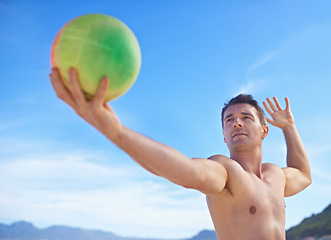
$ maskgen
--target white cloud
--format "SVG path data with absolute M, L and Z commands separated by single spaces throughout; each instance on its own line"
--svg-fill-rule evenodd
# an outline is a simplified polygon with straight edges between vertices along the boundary
M 0 162 L 0 182 L 5 184 L 0 184 L 0 203 L 2 207 L 1 218 L 16 221 L 22 219 L 31 221 L 39 227 L 45 227 L 56 224 L 75 226 L 91 229 L 100 229 L 110 231 L 120 235 L 131 236 L 140 236 L 166 238 L 190 237 L 203 228 L 213 228 L 203 195 L 195 191 L 185 189 L 174 185 L 145 173 L 140 167 L 135 165 L 123 166 L 105 164 L 103 157 L 99 153 L 75 152 L 76 153 L 54 155 L 33 159 L 29 158 L 25 159 Z
M 234 96 L 235 96 L 241 93 L 254 94 L 256 94 L 266 89 L 266 87 L 268 80 L 264 79 L 260 79 L 254 78 L 256 79 L 250 79 L 244 84 L 240 86 L 235 91 L 233 95 Z
M 39 188 L 55 187 L 68 189 L 69 188 L 73 188 L 77 190 L 83 189 L 89 186 L 94 187 L 99 184 L 108 182 L 111 184 L 121 178 L 125 177 L 136 178 L 140 177 L 141 171 L 135 171 L 134 167 L 129 166 L 125 167 L 119 166 L 110 166 L 105 163 L 105 158 L 102 154 L 97 152 L 78 151 L 76 152 L 40 156 L 24 158 L 7 161 L 3 160 L 0 164 L 0 172 L 2 172 L 0 179 L 11 183 L 15 189 L 27 186 L 32 189 Z M 120 153 L 117 157 L 116 155 L 109 157 L 115 159 L 120 159 L 124 157 Z

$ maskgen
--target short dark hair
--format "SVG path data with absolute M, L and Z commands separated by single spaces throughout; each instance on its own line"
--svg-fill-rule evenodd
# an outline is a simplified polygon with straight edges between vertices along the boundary
M 265 125 L 267 124 L 265 114 L 263 110 L 258 104 L 258 102 L 254 99 L 252 95 L 248 94 L 240 94 L 235 97 L 231 99 L 231 100 L 224 104 L 224 106 L 222 110 L 222 127 L 224 127 L 224 121 L 223 121 L 225 110 L 226 112 L 227 108 L 233 105 L 241 103 L 245 103 L 249 104 L 254 107 L 258 112 L 259 118 L 261 125 Z

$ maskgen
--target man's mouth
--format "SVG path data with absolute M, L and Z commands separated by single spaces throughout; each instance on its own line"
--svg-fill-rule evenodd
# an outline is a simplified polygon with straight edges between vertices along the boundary
M 232 136 L 233 138 L 239 136 L 244 136 L 242 135 L 246 136 L 247 134 L 243 132 L 235 132 Z

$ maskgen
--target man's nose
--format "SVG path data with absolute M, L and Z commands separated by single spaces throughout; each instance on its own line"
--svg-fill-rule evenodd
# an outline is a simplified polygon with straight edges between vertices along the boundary
M 235 118 L 234 122 L 234 126 L 233 124 L 234 128 L 240 127 L 244 126 L 243 125 L 240 119 L 239 118 Z

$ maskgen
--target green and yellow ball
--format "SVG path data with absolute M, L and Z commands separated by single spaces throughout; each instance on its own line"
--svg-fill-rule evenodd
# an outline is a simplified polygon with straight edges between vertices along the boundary
M 129 90 L 137 78 L 141 64 L 141 53 L 138 41 L 132 31 L 121 21 L 111 16 L 100 14 L 88 14 L 76 18 L 67 23 L 57 34 L 53 43 L 51 51 L 51 66 L 56 67 L 60 70 L 63 80 L 67 87 L 70 88 L 68 80 L 68 70 L 72 67 L 76 68 L 79 74 L 79 79 L 81 87 L 85 95 L 88 99 L 92 99 L 103 76 L 109 77 L 110 82 L 105 101 L 109 101 L 119 97 Z

